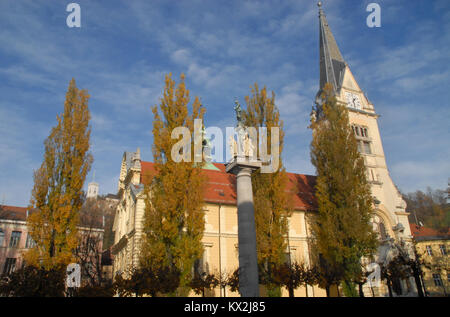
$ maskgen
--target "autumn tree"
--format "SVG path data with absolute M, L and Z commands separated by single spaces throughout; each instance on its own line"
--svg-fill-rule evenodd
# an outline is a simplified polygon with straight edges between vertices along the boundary
M 116 276 L 113 285 L 114 292 L 121 297 L 141 297 L 145 295 L 156 297 L 160 294 L 171 293 L 177 288 L 180 282 L 180 271 L 174 267 L 168 267 L 152 268 L 144 267 L 136 268 L 134 267 L 129 269 L 124 275 L 120 274 Z
M 55 266 L 49 269 L 27 265 L 7 275 L 0 276 L 0 296 L 11 297 L 61 297 L 65 296 L 65 267 L 59 266 Z
M 261 91 L 256 83 L 255 83 L 251 90 L 251 96 L 245 97 L 247 107 L 243 114 L 244 122 L 247 127 L 252 127 L 256 128 L 258 134 L 260 126 L 267 128 L 267 156 L 277 155 L 271 152 L 272 136 L 272 127 L 279 127 L 279 158 L 273 159 L 272 162 L 279 161 L 279 165 L 273 167 L 277 169 L 272 173 L 262 173 L 261 170 L 252 174 L 252 186 L 254 198 L 255 217 L 258 263 L 260 274 L 263 274 L 263 278 L 268 288 L 269 294 L 279 294 L 279 286 L 271 282 L 273 279 L 273 271 L 285 262 L 285 250 L 287 249 L 288 219 L 291 209 L 289 195 L 286 191 L 287 181 L 288 181 L 286 173 L 281 161 L 281 156 L 284 138 L 283 125 L 278 108 L 275 104 L 275 95 L 273 91 L 270 97 L 265 86 Z M 260 148 L 258 148 L 258 158 L 263 156 Z
M 78 212 L 83 202 L 83 187 L 86 176 L 90 169 L 93 159 L 89 151 L 91 129 L 89 124 L 90 114 L 88 107 L 89 96 L 86 90 L 79 90 L 76 86 L 75 80 L 71 79 L 65 99 L 63 114 L 57 116 L 57 123 L 44 143 L 45 151 L 42 165 L 34 174 L 34 184 L 30 204 L 33 211 L 28 219 L 28 227 L 36 246 L 26 254 L 26 262 L 33 265 L 42 265 L 46 268 L 51 268 L 58 265 L 66 265 L 73 260 L 73 252 L 78 242 L 77 228 L 78 220 Z
M 217 287 L 220 283 L 219 279 L 217 278 L 215 274 L 208 273 L 204 272 L 200 273 L 202 274 L 195 273 L 192 279 L 189 284 L 190 288 L 191 287 L 195 294 L 200 295 L 201 293 L 203 298 L 205 295 L 206 290 L 211 290 Z
M 415 192 L 402 195 L 407 204 L 406 211 L 410 213 L 409 217 L 409 221 L 418 225 L 422 222 L 426 226 L 445 233 L 450 226 L 450 205 L 447 201 L 448 193 L 444 190 L 432 190 L 430 187 L 424 192 L 419 190 Z
M 203 119 L 205 110 L 202 106 L 198 97 L 194 99 L 191 113 L 189 113 L 188 105 L 190 100 L 189 91 L 186 87 L 184 75 L 181 75 L 180 82 L 176 88 L 170 74 L 165 77 L 165 89 L 159 105 L 155 105 L 152 109 L 154 117 L 153 126 L 153 145 L 152 150 L 156 173 L 146 188 L 148 194 L 146 202 L 143 245 L 140 266 L 153 270 L 174 267 L 180 271 L 180 288 L 177 294 L 186 295 L 189 289 L 188 284 L 191 278 L 191 273 L 195 260 L 200 259 L 203 253 L 203 246 L 201 242 L 204 229 L 204 215 L 203 206 L 205 178 L 201 171 L 203 165 L 199 163 L 194 163 L 194 151 L 188 151 L 193 147 L 193 137 L 176 154 L 181 154 L 187 159 L 177 163 L 172 156 L 172 150 L 180 140 L 172 137 L 172 133 L 176 127 L 186 127 L 192 135 L 194 131 L 194 119 Z
M 364 162 L 357 149 L 357 144 L 351 128 L 349 124 L 348 111 L 346 107 L 339 104 L 333 94 L 331 85 L 327 84 L 321 96 L 321 112 L 316 119 L 312 120 L 313 139 L 311 145 L 311 160 L 316 169 L 317 176 L 316 193 L 318 212 L 311 218 L 312 240 L 315 248 L 319 255 L 320 266 L 326 274 L 321 275 L 332 277 L 336 281 L 342 281 L 350 288 L 352 283 L 361 273 L 361 258 L 371 256 L 377 249 L 377 240 L 370 224 L 370 219 L 373 213 L 371 191 L 367 180 Z M 325 283 L 328 288 L 330 283 Z

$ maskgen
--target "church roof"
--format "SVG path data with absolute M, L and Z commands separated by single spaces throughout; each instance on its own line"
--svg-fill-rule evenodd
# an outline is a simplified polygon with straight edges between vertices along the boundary
M 204 169 L 202 170 L 208 179 L 208 183 L 204 198 L 207 203 L 219 203 L 231 205 L 237 205 L 236 186 L 236 176 L 225 172 L 225 164 L 217 163 L 212 163 L 217 169 Z M 316 201 L 314 197 L 314 188 L 316 180 L 316 176 L 305 175 L 301 174 L 287 173 L 288 179 L 288 183 L 285 190 L 293 192 L 292 199 L 292 203 L 295 210 L 316 210 Z M 142 161 L 141 164 L 141 182 L 148 183 L 149 179 L 145 176 L 154 176 L 156 172 L 154 163 Z
M 319 92 L 322 90 L 326 83 L 332 84 L 335 93 L 339 91 L 342 85 L 343 77 L 346 64 L 343 58 L 328 24 L 326 17 L 321 7 L 321 3 L 319 1 L 319 39 L 320 45 L 319 49 L 320 59 L 320 87 Z

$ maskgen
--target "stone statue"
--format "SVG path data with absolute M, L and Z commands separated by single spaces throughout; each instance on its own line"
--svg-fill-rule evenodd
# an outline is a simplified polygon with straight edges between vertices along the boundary
M 240 105 L 237 99 L 235 101 L 235 105 L 234 110 L 236 111 L 237 125 L 242 127 L 243 126 L 242 117 L 242 110 Z
M 206 162 L 210 163 L 212 159 L 211 154 L 211 143 L 210 139 L 206 137 L 206 130 L 204 126 L 202 128 L 201 134 L 202 132 L 202 149 L 205 157 L 204 157 Z
M 244 145 L 246 132 L 243 126 L 238 126 L 236 130 L 237 130 L 237 147 L 238 149 L 237 154 L 240 155 L 244 155 Z
M 232 158 L 234 158 L 237 154 L 238 150 L 236 140 L 232 137 L 234 136 L 230 136 L 229 140 L 230 152 Z
M 244 155 L 247 157 L 253 157 L 254 150 L 254 146 L 248 132 L 245 134 L 244 141 Z

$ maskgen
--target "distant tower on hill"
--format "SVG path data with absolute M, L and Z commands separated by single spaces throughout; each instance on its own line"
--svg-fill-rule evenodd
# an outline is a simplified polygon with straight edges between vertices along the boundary
M 91 198 L 96 199 L 98 195 L 99 185 L 99 184 L 95 182 L 95 172 L 94 170 L 93 176 L 93 180 L 88 185 L 87 198 Z

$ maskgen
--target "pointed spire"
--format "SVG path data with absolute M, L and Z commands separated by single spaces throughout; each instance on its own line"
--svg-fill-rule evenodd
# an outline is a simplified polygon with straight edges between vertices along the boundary
M 325 15 L 322 8 L 322 2 L 318 1 L 319 13 L 319 30 L 320 52 L 320 85 L 319 94 L 327 82 L 332 84 L 335 93 L 339 92 L 342 82 L 343 73 L 346 64 L 341 54 L 334 37 L 330 29 Z

